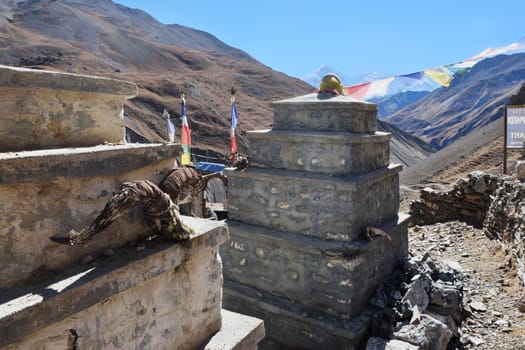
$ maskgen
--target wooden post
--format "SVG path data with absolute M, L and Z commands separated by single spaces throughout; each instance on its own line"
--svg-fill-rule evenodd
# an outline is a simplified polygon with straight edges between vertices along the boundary
M 504 124 L 504 133 L 503 152 L 503 174 L 506 175 L 507 173 L 507 107 L 503 107 L 504 116 L 503 120 Z

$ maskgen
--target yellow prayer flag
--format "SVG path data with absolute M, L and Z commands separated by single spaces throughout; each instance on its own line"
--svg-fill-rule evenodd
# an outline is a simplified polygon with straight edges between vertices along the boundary
M 191 155 L 188 153 L 183 153 L 181 157 L 181 164 L 184 165 L 192 165 L 191 159 Z
M 435 81 L 439 84 L 445 87 L 449 87 L 453 77 L 452 75 L 444 71 L 432 70 L 424 70 L 424 74 L 426 75 Z

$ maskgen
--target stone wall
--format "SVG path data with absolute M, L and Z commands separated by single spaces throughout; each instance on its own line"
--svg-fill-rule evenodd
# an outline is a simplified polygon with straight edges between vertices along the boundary
M 452 188 L 444 190 L 436 190 L 428 188 L 423 189 L 420 194 L 420 199 L 411 203 L 410 213 L 413 224 L 422 225 L 458 220 L 466 222 L 479 228 L 483 228 L 488 236 L 499 240 L 512 251 L 514 260 L 518 267 L 520 278 L 525 283 L 525 184 L 511 176 L 490 174 L 478 171 L 469 174 L 466 178 L 460 178 Z
M 437 190 L 427 187 L 420 191 L 420 199 L 411 203 L 410 214 L 413 223 L 417 225 L 423 225 L 456 220 L 464 221 L 476 227 L 482 227 L 486 214 L 491 204 L 491 196 L 497 188 L 499 188 L 504 180 L 502 177 L 487 174 L 480 172 L 473 172 L 466 178 L 459 178 L 452 188 Z
M 302 172 L 294 173 L 284 170 L 249 168 L 242 172 L 228 172 L 229 214 L 230 219 L 292 233 L 328 239 L 346 240 L 350 241 L 360 239 L 364 229 L 369 226 L 379 227 L 397 216 L 399 207 L 399 181 L 397 176 L 399 166 L 389 166 L 358 176 L 336 177 Z M 230 199 L 235 197 L 235 202 Z
M 509 248 L 512 253 L 513 261 L 517 264 L 519 276 L 525 287 L 525 184 L 514 180 L 507 180 L 495 191 L 493 200 L 485 218 L 484 225 L 485 232 L 491 237 L 502 241 L 505 246 Z

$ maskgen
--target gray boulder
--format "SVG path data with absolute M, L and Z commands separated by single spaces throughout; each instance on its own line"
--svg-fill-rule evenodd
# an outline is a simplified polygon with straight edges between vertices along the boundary
M 414 345 L 421 350 L 446 350 L 447 346 L 453 335 L 449 327 L 438 320 L 426 314 L 421 314 L 420 321 L 418 324 L 407 324 L 403 325 L 393 333 L 393 339 L 400 340 Z
M 381 338 L 373 337 L 368 340 L 365 350 L 418 350 L 418 347 L 406 342 L 398 340 L 388 340 Z

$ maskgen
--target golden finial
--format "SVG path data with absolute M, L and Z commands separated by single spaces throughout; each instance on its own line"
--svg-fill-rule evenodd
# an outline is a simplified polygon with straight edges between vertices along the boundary
M 333 73 L 327 73 L 322 79 L 320 84 L 319 91 L 321 93 L 329 93 L 339 95 L 344 95 L 344 88 L 341 82 L 341 81 L 337 75 Z

